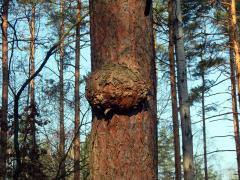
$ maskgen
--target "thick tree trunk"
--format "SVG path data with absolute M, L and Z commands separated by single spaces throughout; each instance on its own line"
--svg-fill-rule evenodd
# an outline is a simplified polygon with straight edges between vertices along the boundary
M 81 16 L 80 12 L 81 8 L 81 1 L 79 0 L 77 0 L 77 11 L 76 18 L 79 22 L 76 26 L 76 43 L 75 56 L 76 54 L 75 61 L 75 96 L 75 119 L 74 138 L 74 180 L 79 180 L 80 178 L 80 94 L 79 96 L 80 92 L 80 83 L 79 85 L 80 79 L 80 71 L 79 67 L 80 63 L 80 20 Z
M 118 74 L 112 76 L 114 76 L 109 85 L 105 84 L 104 89 L 112 91 L 108 87 L 112 87 L 111 84 L 116 84 L 121 89 L 113 90 L 109 95 L 114 97 L 114 94 L 122 94 L 113 99 L 112 101 L 117 101 L 121 99 L 122 107 L 127 108 L 124 110 L 119 109 L 120 103 L 115 106 L 111 106 L 104 112 L 100 109 L 93 107 L 93 117 L 91 137 L 90 174 L 90 179 L 148 179 L 157 180 L 157 129 L 156 106 L 156 73 L 154 56 L 152 19 L 151 12 L 149 16 L 145 16 L 144 12 L 146 4 L 146 0 L 119 0 L 111 1 L 105 0 L 99 1 L 91 0 L 90 4 L 92 56 L 92 68 L 93 72 L 97 72 L 105 66 L 105 69 L 110 64 L 116 64 L 109 67 L 114 71 L 118 71 L 120 76 L 127 79 L 131 76 L 124 72 L 124 70 L 130 74 L 134 74 L 139 77 L 138 71 L 149 86 L 150 90 L 146 99 L 133 108 L 128 107 L 130 100 L 138 97 L 124 97 L 121 87 L 125 85 L 118 81 Z M 103 99 L 103 102 L 107 104 L 112 102 L 111 99 Z M 136 86 L 140 80 L 137 77 Z M 123 69 L 120 72 L 117 68 Z
M 240 150 L 239 127 L 239 122 L 238 115 L 237 104 L 236 87 L 235 71 L 234 54 L 233 50 L 230 47 L 230 72 L 231 78 L 230 76 L 231 82 L 231 87 L 232 105 L 233 120 L 234 132 L 234 136 L 236 148 L 237 162 L 238 172 L 238 176 L 240 180 Z
M 191 121 L 190 110 L 189 99 L 187 81 L 187 72 L 185 55 L 184 46 L 184 37 L 182 25 L 181 0 L 175 0 L 174 8 L 176 16 L 174 22 L 175 22 L 174 26 L 175 32 L 175 45 L 176 53 L 177 67 L 178 77 L 177 75 L 178 83 L 179 100 L 180 108 L 181 125 L 182 131 L 182 140 L 183 158 L 184 178 L 186 180 L 193 180 L 195 179 L 194 172 L 193 149 L 193 143 L 192 134 Z
M 168 5 L 168 14 L 169 38 L 169 51 L 170 71 L 170 79 L 171 89 L 172 109 L 173 126 L 174 142 L 175 162 L 175 176 L 176 180 L 181 180 L 181 159 L 180 150 L 179 131 L 179 126 L 178 113 L 178 109 L 176 89 L 176 79 L 174 54 L 174 23 L 173 4 L 173 0 L 169 0 Z
M 202 96 L 201 100 L 202 102 L 202 114 L 203 130 L 203 142 L 204 158 L 204 174 L 205 180 L 208 180 L 208 173 L 207 156 L 207 151 L 206 134 L 206 128 L 205 111 L 205 76 L 203 71 L 201 76 L 202 80 L 202 93 L 201 91 Z
M 60 117 L 60 128 L 59 135 L 60 139 L 59 148 L 59 159 L 60 177 L 62 177 L 64 180 L 65 172 L 65 156 L 64 158 L 65 150 L 65 136 L 64 117 L 64 71 L 64 48 L 65 50 L 64 39 L 63 40 L 62 37 L 64 34 L 64 22 L 65 0 L 61 0 L 60 3 L 60 19 L 61 17 L 60 26 L 60 39 L 62 39 L 61 41 L 60 44 L 60 81 L 59 85 L 60 95 L 59 99 L 60 105 L 59 103 Z
M 7 0 L 3 0 L 2 9 L 2 23 L 1 27 L 2 31 L 2 108 L 0 112 L 0 129 L 1 127 L 0 136 L 0 180 L 1 178 L 5 179 L 6 175 L 6 170 L 7 150 L 7 141 L 8 121 L 8 85 L 9 81 L 8 62 L 8 35 L 7 31 L 8 27 L 8 15 L 9 1 Z

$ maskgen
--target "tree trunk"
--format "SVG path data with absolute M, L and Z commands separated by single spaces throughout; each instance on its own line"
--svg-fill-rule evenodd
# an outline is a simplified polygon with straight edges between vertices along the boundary
M 37 153 L 36 134 L 35 117 L 36 113 L 35 94 L 35 80 L 33 79 L 30 83 L 30 107 L 31 111 L 30 120 L 31 137 L 32 145 L 31 154 L 31 158 L 30 156 L 33 166 L 33 173 L 32 171 L 33 178 L 36 178 L 38 173 L 36 168 L 37 166 Z M 30 32 L 31 38 L 30 49 L 30 62 L 31 66 L 30 67 L 30 76 L 32 76 L 35 72 L 35 17 L 36 5 L 34 4 L 32 4 L 32 14 L 30 24 Z
M 233 120 L 234 132 L 234 136 L 236 148 L 237 163 L 238 171 L 238 176 L 240 180 L 240 151 L 239 128 L 238 112 L 237 107 L 236 87 L 235 71 L 234 54 L 233 50 L 230 47 L 230 63 L 231 87 L 232 105 Z
M 118 0 L 112 1 L 104 0 L 100 1 L 90 0 L 90 7 L 91 27 L 92 77 L 100 72 L 100 76 L 96 76 L 91 82 L 99 78 L 103 80 L 98 85 L 103 85 L 107 93 L 96 96 L 93 91 L 93 99 L 104 97 L 97 106 L 87 97 L 92 106 L 93 114 L 91 137 L 90 174 L 90 179 L 148 179 L 157 180 L 157 129 L 156 106 L 156 73 L 154 55 L 154 50 L 152 20 L 152 15 L 146 16 L 144 14 L 146 4 L 146 0 Z M 134 89 L 135 85 L 141 87 L 140 91 L 150 88 L 148 94 L 140 97 L 132 93 L 137 93 Z M 91 92 L 91 87 L 89 84 L 86 89 Z M 145 84 L 140 85 L 140 81 L 146 81 Z M 125 86 L 129 85 L 128 89 L 123 90 Z M 117 89 L 113 89 L 113 84 L 117 86 Z M 132 80 L 134 75 L 136 81 Z M 124 78 L 126 84 L 122 83 Z M 138 98 L 142 98 L 142 102 Z
M 0 112 L 0 125 L 1 129 L 0 133 L 0 178 L 6 179 L 6 171 L 7 151 L 7 141 L 8 121 L 8 85 L 9 81 L 8 62 L 8 35 L 7 31 L 8 27 L 8 15 L 9 1 L 7 0 L 3 0 L 2 9 L 2 26 L 1 24 L 2 32 L 2 108 Z
M 75 61 L 75 120 L 74 139 L 74 180 L 79 180 L 80 178 L 80 94 L 79 96 L 80 92 L 80 83 L 79 85 L 80 79 L 80 71 L 79 67 L 80 63 L 80 20 L 81 16 L 80 12 L 81 8 L 81 1 L 79 0 L 77 0 L 77 12 L 76 17 L 77 21 L 79 21 L 77 25 L 76 26 L 76 43 L 75 56 L 76 54 Z
M 61 0 L 60 5 L 60 16 L 61 20 L 60 25 L 60 39 L 62 39 L 61 41 L 60 44 L 60 81 L 59 85 L 60 93 L 60 100 L 59 98 L 60 104 L 59 103 L 60 107 L 59 108 L 60 112 L 60 130 L 59 134 L 60 138 L 59 149 L 59 159 L 60 177 L 62 177 L 64 180 L 65 174 L 65 156 L 64 158 L 65 150 L 65 136 L 64 117 L 64 74 L 64 51 L 65 47 L 64 42 L 64 38 L 63 40 L 62 37 L 64 34 L 64 22 L 65 0 Z
M 238 40 L 237 29 L 237 24 L 236 7 L 236 1 L 234 0 L 230 0 L 230 10 L 229 15 L 230 15 L 229 19 L 230 27 L 230 45 L 235 56 L 236 69 L 238 93 L 238 97 L 239 107 L 240 105 L 240 56 Z
M 204 158 L 204 174 L 205 180 L 208 180 L 208 173 L 207 156 L 207 151 L 206 134 L 206 128 L 205 111 L 205 77 L 204 72 L 201 73 L 202 83 L 202 93 L 201 91 L 202 97 L 201 96 L 202 106 L 202 113 L 203 129 L 203 142 Z
M 14 96 L 14 120 L 13 124 L 14 130 L 14 147 L 16 159 L 16 165 L 14 171 L 14 175 L 13 179 L 16 180 L 18 179 L 21 173 L 21 152 L 19 147 L 19 143 L 18 139 L 19 135 L 19 108 L 18 110 L 19 105 L 18 105 L 20 94 L 19 96 L 18 94 Z
M 177 67 L 178 77 L 177 75 L 178 83 L 179 100 L 180 108 L 181 125 L 182 131 L 182 140 L 183 158 L 184 178 L 186 180 L 193 180 L 195 179 L 194 172 L 193 149 L 192 131 L 191 126 L 191 121 L 189 99 L 187 81 L 187 72 L 185 55 L 184 46 L 184 37 L 182 25 L 181 0 L 175 0 L 174 8 L 176 16 L 174 21 L 175 37 L 175 43 L 176 55 Z
M 235 57 L 236 70 L 238 91 L 238 96 L 239 104 L 240 106 L 240 62 L 239 47 L 237 39 L 237 23 L 236 8 L 236 4 L 235 0 L 231 0 L 230 5 L 230 14 L 229 12 L 230 18 L 230 43 L 230 60 L 231 68 L 233 68 L 232 59 Z M 232 92 L 232 102 L 234 126 L 234 132 L 236 147 L 237 158 L 238 174 L 239 180 L 240 178 L 240 150 L 239 131 L 239 125 L 237 113 L 237 108 L 235 110 L 235 105 L 237 106 L 237 102 L 234 101 L 234 94 L 233 94 L 235 89 L 234 89 L 233 85 L 235 85 L 235 81 L 233 82 L 232 78 L 232 73 L 236 74 L 231 70 L 231 74 Z
M 175 69 L 174 50 L 174 28 L 173 24 L 174 20 L 173 7 L 173 0 L 169 0 L 168 5 L 168 14 L 169 38 L 169 48 L 170 74 L 171 93 L 172 105 L 172 110 L 173 128 L 174 142 L 175 162 L 175 176 L 176 180 L 181 180 L 181 159 L 180 150 L 179 131 L 179 127 L 178 112 L 178 108 L 176 90 L 176 81 L 175 77 L 176 77 Z

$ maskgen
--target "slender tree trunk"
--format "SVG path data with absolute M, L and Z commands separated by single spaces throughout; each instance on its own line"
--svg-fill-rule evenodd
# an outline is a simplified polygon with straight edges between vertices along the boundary
M 65 178 L 64 179 L 65 174 L 65 160 L 64 156 L 65 152 L 65 136 L 64 117 L 64 72 L 63 74 L 64 68 L 64 51 L 65 47 L 64 42 L 64 38 L 60 43 L 60 81 L 59 85 L 60 93 L 60 116 L 60 130 L 59 134 L 60 138 L 59 149 L 59 159 L 60 177 L 63 177 L 64 180 Z M 64 34 L 64 22 L 65 0 L 61 0 L 60 3 L 60 15 L 61 20 L 60 25 L 60 40 Z
M 18 107 L 19 97 L 21 96 L 15 95 L 14 100 L 14 122 L 13 127 L 14 125 L 14 147 L 16 159 L 16 166 L 14 171 L 14 175 L 13 179 L 16 180 L 18 179 L 21 173 L 21 153 L 19 147 L 18 135 L 19 129 L 19 111 Z
M 236 71 L 237 82 L 238 92 L 238 96 L 239 106 L 240 104 L 240 64 L 239 45 L 237 39 L 237 25 L 236 6 L 236 2 L 235 0 L 231 0 L 230 5 L 230 14 L 229 12 L 230 18 L 230 42 L 230 63 L 233 67 L 232 62 L 233 64 L 232 59 L 234 59 L 235 57 Z M 236 110 L 234 106 L 233 108 L 233 113 L 236 112 L 235 114 L 234 121 L 234 132 L 236 147 L 237 156 L 238 176 L 240 180 L 240 150 L 239 131 L 239 124 L 237 114 L 237 108 Z M 237 102 L 234 102 L 233 95 L 234 91 L 234 87 L 232 87 L 232 101 L 232 105 L 237 106 Z M 231 84 L 233 81 L 231 78 Z M 235 83 L 235 81 L 234 84 L 231 85 L 233 86 Z M 231 77 L 232 78 L 232 74 Z
M 231 84 L 231 88 L 232 104 L 233 120 L 234 132 L 234 136 L 236 148 L 237 162 L 238 172 L 238 176 L 240 180 L 240 150 L 239 127 L 239 123 L 238 114 L 237 105 L 236 88 L 235 70 L 234 55 L 234 53 L 232 49 L 230 47 L 230 66 Z
M 176 76 L 175 69 L 174 50 L 174 28 L 173 24 L 174 20 L 173 7 L 173 0 L 169 0 L 168 5 L 168 14 L 169 38 L 169 51 L 170 71 L 170 78 L 171 88 L 172 108 L 173 127 L 174 141 L 175 163 L 175 174 L 176 180 L 181 180 L 181 159 L 180 150 L 179 131 L 179 127 L 178 112 L 178 108 L 176 90 Z
M 183 157 L 184 179 L 186 180 L 193 180 L 195 179 L 194 172 L 193 149 L 193 143 L 192 134 L 191 121 L 190 110 L 189 99 L 187 81 L 187 72 L 185 55 L 184 46 L 184 37 L 182 25 L 181 0 L 175 0 L 174 9 L 175 18 L 174 22 L 175 38 L 175 43 L 176 55 L 177 67 L 178 77 L 177 75 L 178 83 L 179 100 L 180 108 L 181 125 L 182 131 L 182 141 Z
M 203 129 L 203 142 L 204 158 L 204 168 L 205 180 L 208 180 L 208 173 L 207 156 L 207 151 L 206 134 L 206 128 L 205 111 L 205 76 L 203 71 L 201 75 L 202 81 L 202 93 L 201 91 L 202 97 L 201 99 L 202 103 L 202 113 Z
M 229 11 L 230 9 L 229 15 L 230 15 L 229 19 L 230 27 L 230 44 L 233 52 L 234 52 L 236 67 L 237 82 L 238 92 L 238 97 L 239 107 L 240 105 L 240 56 L 239 51 L 240 51 L 238 42 L 237 27 L 237 23 L 236 6 L 236 1 L 234 0 L 230 0 L 230 6 Z
M 139 103 L 135 108 L 127 108 L 122 111 L 118 108 L 112 106 L 109 114 L 104 113 L 93 106 L 93 118 L 91 136 L 90 175 L 90 179 L 98 180 L 111 179 L 148 179 L 157 180 L 157 136 L 156 101 L 156 73 L 154 55 L 153 30 L 152 25 L 152 15 L 145 16 L 144 12 L 146 4 L 146 0 L 118 0 L 112 1 L 104 0 L 100 1 L 90 0 L 91 33 L 92 71 L 96 73 L 102 68 L 115 63 L 113 71 L 117 71 L 118 66 L 130 73 L 131 72 L 139 72 L 144 78 L 140 79 L 149 83 L 150 90 L 146 102 Z M 119 74 L 116 74 L 112 80 L 118 85 L 118 80 Z M 129 104 L 128 98 L 120 96 L 118 100 L 122 98 L 124 103 Z M 123 93 L 120 88 L 116 91 L 112 91 L 113 94 L 108 94 L 114 96 L 113 93 Z M 120 75 L 130 78 L 127 73 Z M 104 100 L 111 102 L 111 99 Z M 125 86 L 120 83 L 120 87 Z
M 30 107 L 31 111 L 30 120 L 30 126 L 32 146 L 30 157 L 33 165 L 32 172 L 33 170 L 32 174 L 33 178 L 36 178 L 38 174 L 37 169 L 37 157 L 38 159 L 37 151 L 36 136 L 36 132 L 35 117 L 36 113 L 35 94 L 35 80 L 33 79 L 30 83 Z M 32 76 L 35 72 L 35 21 L 36 5 L 34 4 L 32 4 L 32 14 L 30 24 L 30 32 L 31 38 L 30 36 L 31 41 L 30 46 L 30 76 Z
M 34 3 L 32 6 L 32 14 L 30 24 L 30 32 L 31 38 L 30 36 L 31 41 L 30 46 L 30 60 L 31 64 L 30 69 L 31 67 L 30 72 L 31 77 L 35 72 L 35 13 L 36 9 L 35 9 L 36 7 Z M 33 79 L 30 83 L 30 104 L 35 104 L 35 80 Z
M 8 16 L 9 0 L 3 0 L 2 9 L 2 22 L 1 26 L 2 30 L 2 108 L 0 114 L 0 129 L 1 127 L 0 136 L 0 179 L 5 179 L 6 177 L 6 171 L 7 151 L 7 142 L 8 122 L 8 85 L 9 81 L 8 62 L 8 31 L 7 33 L 8 25 Z
M 80 92 L 80 83 L 79 85 L 80 79 L 80 71 L 79 67 L 80 63 L 80 23 L 81 13 L 80 15 L 81 7 L 81 1 L 79 0 L 77 0 L 77 11 L 76 18 L 79 22 L 76 26 L 76 48 L 75 53 L 76 57 L 75 58 L 75 118 L 74 141 L 74 180 L 79 180 L 80 178 L 80 94 L 79 96 Z

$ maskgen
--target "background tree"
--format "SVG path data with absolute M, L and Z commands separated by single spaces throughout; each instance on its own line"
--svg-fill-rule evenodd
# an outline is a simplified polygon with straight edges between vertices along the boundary
M 173 129 L 174 140 L 175 158 L 175 174 L 176 180 L 180 180 L 181 178 L 181 161 L 180 148 L 179 129 L 178 109 L 177 95 L 176 82 L 175 64 L 174 47 L 174 24 L 173 1 L 171 0 L 169 0 L 168 5 L 168 17 L 169 37 L 169 65 L 170 73 L 171 93 L 172 109 Z
M 0 177 L 4 178 L 6 177 L 6 173 L 7 147 L 8 142 L 7 144 L 8 120 L 8 86 L 9 80 L 8 59 L 8 17 L 9 5 L 10 1 L 8 0 L 3 0 L 2 5 L 2 22 L 1 26 L 2 32 L 2 106 L 0 110 L 0 138 Z
M 81 1 L 79 0 L 77 0 L 77 11 L 76 18 L 79 23 L 76 26 L 76 49 L 75 56 L 76 54 L 75 65 L 75 108 L 75 128 L 74 132 L 75 136 L 74 147 L 74 178 L 75 180 L 79 180 L 80 178 L 80 117 L 79 119 L 80 111 L 80 92 L 79 88 L 80 78 L 79 63 L 80 65 L 80 28 L 81 10 Z
M 177 64 L 177 69 L 178 77 L 177 75 L 178 83 L 179 101 L 180 111 L 181 123 L 182 133 L 183 155 L 183 163 L 184 175 L 184 179 L 189 180 L 193 180 L 194 178 L 194 168 L 193 153 L 193 149 L 192 130 L 191 125 L 190 106 L 188 101 L 189 99 L 188 92 L 187 71 L 184 47 L 184 43 L 183 39 L 184 37 L 182 23 L 181 2 L 180 0 L 176 0 L 175 2 L 174 0 L 174 10 L 175 18 L 174 22 L 175 40 L 176 60 Z

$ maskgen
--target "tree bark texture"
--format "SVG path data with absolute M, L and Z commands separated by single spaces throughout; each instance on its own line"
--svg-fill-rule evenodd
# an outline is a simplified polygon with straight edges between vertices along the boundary
M 65 138 L 64 111 L 64 69 L 64 49 L 65 51 L 64 43 L 64 39 L 62 39 L 62 37 L 64 34 L 64 22 L 65 0 L 61 0 L 60 3 L 60 19 L 61 17 L 60 24 L 60 40 L 61 38 L 60 47 L 60 81 L 59 85 L 60 95 L 59 103 L 60 119 L 60 128 L 59 135 L 60 139 L 59 148 L 59 159 L 60 177 L 63 177 L 64 180 L 65 172 L 65 156 L 64 158 L 65 150 Z
M 75 98 L 75 118 L 74 137 L 74 180 L 79 180 L 80 178 L 80 89 L 80 83 L 80 58 L 80 23 L 81 13 L 80 15 L 81 7 L 81 1 L 79 0 L 77 0 L 77 12 L 76 17 L 79 22 L 76 26 L 76 34 L 75 57 L 75 90 L 74 94 Z
M 174 56 L 174 23 L 173 4 L 173 0 L 169 0 L 168 3 L 168 14 L 169 38 L 169 50 L 170 78 L 171 90 L 172 110 L 173 129 L 174 141 L 175 162 L 175 176 L 176 180 L 181 180 L 181 158 L 180 149 L 179 130 L 179 126 L 178 111 L 176 83 L 175 61 Z
M 2 108 L 0 112 L 0 129 L 1 127 L 0 136 L 0 180 L 1 178 L 5 179 L 6 175 L 7 146 L 7 142 L 8 122 L 8 85 L 9 81 L 8 62 L 8 31 L 7 33 L 8 27 L 8 18 L 9 0 L 3 0 L 2 9 L 2 22 L 1 26 L 2 30 Z
M 154 55 L 153 30 L 152 25 L 152 15 L 145 16 L 144 12 L 146 4 L 146 0 L 90 0 L 91 33 L 92 71 L 96 71 L 101 68 L 102 64 L 114 63 L 127 65 L 130 69 L 139 71 L 144 78 L 150 85 L 150 91 L 145 103 L 139 104 L 138 108 L 131 108 L 124 111 L 118 111 L 118 109 L 113 109 L 109 116 L 93 108 L 93 117 L 91 137 L 90 174 L 90 179 L 96 179 L 100 180 L 109 179 L 157 179 L 157 129 L 156 106 L 156 73 Z
M 187 180 L 193 180 L 195 179 L 194 172 L 193 149 L 193 141 L 192 136 L 191 119 L 190 112 L 189 97 L 188 93 L 187 74 L 186 61 L 185 57 L 184 44 L 184 37 L 182 25 L 182 21 L 181 2 L 180 0 L 175 0 L 174 6 L 175 18 L 174 22 L 175 22 L 174 26 L 175 34 L 175 45 L 176 53 L 177 69 L 178 77 L 177 75 L 178 83 L 179 100 L 180 108 L 181 125 L 182 133 L 182 141 L 183 157 L 184 179 Z

